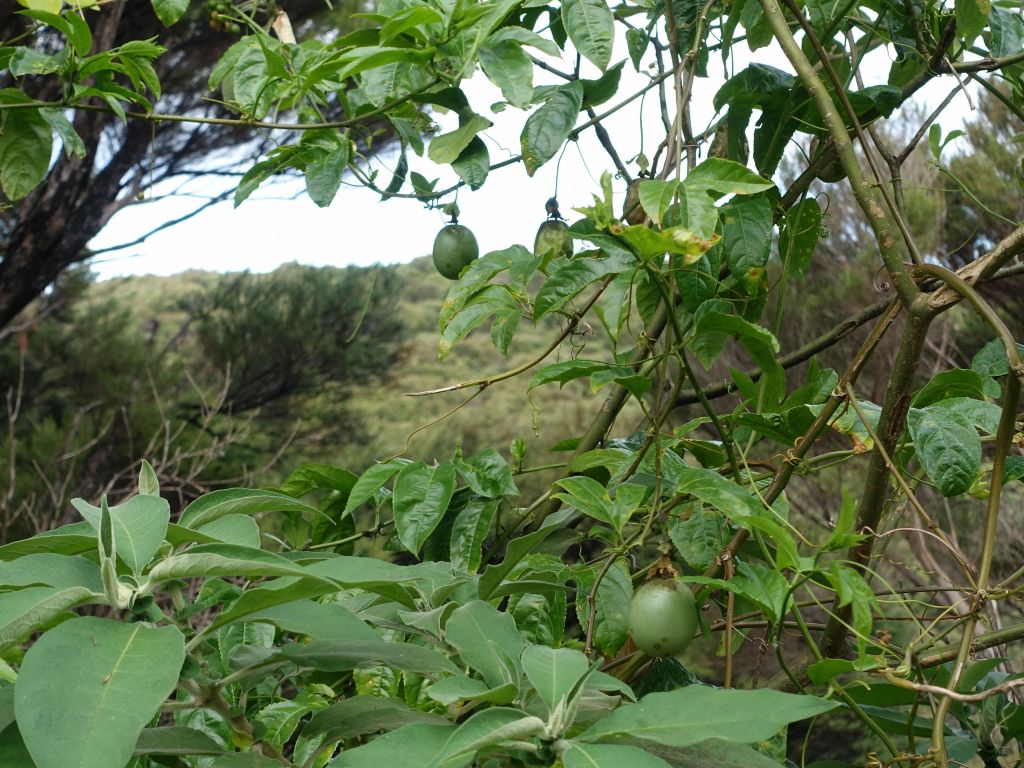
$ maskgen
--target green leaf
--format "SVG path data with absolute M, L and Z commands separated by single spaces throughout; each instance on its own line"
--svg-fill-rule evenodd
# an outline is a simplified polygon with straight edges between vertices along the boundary
M 75 156 L 80 158 L 86 156 L 86 149 L 84 143 L 75 130 L 72 124 L 60 109 L 54 108 L 40 108 L 40 114 L 57 134 L 63 143 L 64 152 L 67 157 Z
M 382 26 L 380 32 L 380 43 L 385 44 L 390 42 L 403 33 L 411 32 L 419 38 L 422 34 L 419 28 L 444 21 L 441 16 L 435 9 L 422 5 L 415 5 L 404 9 L 390 16 Z
M 347 139 L 335 150 L 329 153 L 322 159 L 309 164 L 305 172 L 306 189 L 309 196 L 317 206 L 322 208 L 329 206 L 335 197 L 340 186 L 344 172 L 351 158 L 351 149 Z
M 684 520 L 673 515 L 670 520 L 669 537 L 683 561 L 697 572 L 703 571 L 713 564 L 728 540 L 730 532 L 723 515 L 705 508 L 701 503 L 688 505 L 691 513 Z
M 452 168 L 460 178 L 473 190 L 479 189 L 487 179 L 490 169 L 490 157 L 485 143 L 477 136 L 472 139 L 456 160 L 451 163 Z
M 548 712 L 552 713 L 567 699 L 579 682 L 588 673 L 590 665 L 586 656 L 578 650 L 566 648 L 555 649 L 541 645 L 531 645 L 523 651 L 521 661 L 526 676 L 548 708 Z
M 82 603 L 103 601 L 102 589 L 96 592 L 85 587 L 30 587 L 0 594 L 0 650 L 4 650 L 24 640 L 33 632 L 47 627 L 65 617 L 70 609 Z
M 974 370 L 962 369 L 952 369 L 941 372 L 934 377 L 914 395 L 911 405 L 917 408 L 924 408 L 943 400 L 963 397 L 984 400 L 986 396 L 986 377 Z
M 743 164 L 723 158 L 712 157 L 705 160 L 687 175 L 683 183 L 691 188 L 715 193 L 722 197 L 729 194 L 742 195 L 751 195 L 771 189 L 774 185 L 769 181 L 753 172 Z
M 160 496 L 159 480 L 151 464 L 146 460 L 142 460 L 140 468 L 138 483 L 138 494 L 144 496 Z
M 404 466 L 408 464 L 408 460 L 394 460 L 380 464 L 376 464 L 368 468 L 359 478 L 350 491 L 342 517 L 347 517 L 361 504 L 369 499 L 376 493 Z
M 513 540 L 506 547 L 505 557 L 500 563 L 487 566 L 478 583 L 479 596 L 485 600 L 490 599 L 519 562 L 527 555 L 534 551 L 538 545 L 555 531 L 554 527 L 547 527 L 533 532 Z
M 754 743 L 771 738 L 785 725 L 822 714 L 838 707 L 839 703 L 805 695 L 788 694 L 768 689 L 753 690 L 729 690 L 700 686 L 689 686 L 676 691 L 650 694 L 636 704 L 626 704 L 599 721 L 577 738 L 582 742 L 629 739 L 649 740 L 670 746 L 688 746 L 713 738 L 742 743 Z
M 192 528 L 196 528 L 224 516 L 232 514 L 254 515 L 271 512 L 300 512 L 315 516 L 324 516 L 317 508 L 286 495 L 267 490 L 235 488 L 215 491 L 206 494 L 193 501 L 181 514 L 178 524 Z
M 558 382 L 563 385 L 568 382 L 582 377 L 586 377 L 597 372 L 617 368 L 627 375 L 634 373 L 633 369 L 622 366 L 616 366 L 602 361 L 579 359 L 573 359 L 545 366 L 532 377 L 529 386 L 529 390 L 547 383 Z
M 538 291 L 534 303 L 534 320 L 536 321 L 548 313 L 561 308 L 564 304 L 584 290 L 589 285 L 605 277 L 623 272 L 636 266 L 636 262 L 625 256 L 616 255 L 602 258 L 597 258 L 578 256 L 570 260 L 565 260 L 555 273 L 551 275 Z
M 569 493 L 557 493 L 552 496 L 565 502 L 586 515 L 616 528 L 610 509 L 611 503 L 607 489 L 592 478 L 584 476 L 575 476 L 559 480 L 555 482 Z
M 793 274 L 803 277 L 810 263 L 819 239 L 823 214 L 820 206 L 816 198 L 806 198 L 788 210 L 780 228 L 779 241 L 779 254 L 786 264 L 786 268 Z
M 318 602 L 308 599 L 299 599 L 279 605 L 252 612 L 246 616 L 246 622 L 264 622 L 272 624 L 283 631 L 316 639 L 343 638 L 365 643 L 379 642 L 379 637 L 371 627 L 338 603 Z
M 14 561 L 0 563 L 0 587 L 42 585 L 61 588 L 84 587 L 94 592 L 103 592 L 98 565 L 84 557 L 59 555 L 50 553 L 38 553 L 24 556 Z
M 987 343 L 977 352 L 972 360 L 971 369 L 984 376 L 998 377 L 1008 375 L 1009 367 L 1004 344 L 997 338 Z M 1024 357 L 1024 344 L 1017 343 L 1018 352 Z
M 505 26 L 493 33 L 489 38 L 489 42 L 498 42 L 511 40 L 525 46 L 533 47 L 549 56 L 558 57 L 562 54 L 555 42 L 521 26 Z
M 503 96 L 513 106 L 523 108 L 529 105 L 533 96 L 533 63 L 518 43 L 508 40 L 485 44 L 479 51 L 480 64 L 489 80 L 500 88 Z
M 170 26 L 179 21 L 188 9 L 189 5 L 189 0 L 152 0 L 152 5 L 157 16 L 165 26 Z
M 732 315 L 717 311 L 712 311 L 700 316 L 697 322 L 697 330 L 701 332 L 716 332 L 735 336 L 762 370 L 764 390 L 767 404 L 772 405 L 779 403 L 785 391 L 785 372 L 775 357 L 779 350 L 779 342 L 771 332 L 736 315 Z
M 454 463 L 459 473 L 465 480 L 474 493 L 487 498 L 518 495 L 519 491 L 513 480 L 511 469 L 508 464 L 498 451 L 492 448 L 480 452 L 464 460 L 457 459 Z
M 461 768 L 470 764 L 480 750 L 488 746 L 508 741 L 526 740 L 543 732 L 544 724 L 539 718 L 526 716 L 521 710 L 496 707 L 477 712 L 459 726 L 410 725 L 377 738 L 367 745 L 343 751 L 331 764 L 331 768 L 379 768 L 383 765 L 400 765 L 404 768 Z
M 610 68 L 599 78 L 595 80 L 587 79 L 581 79 L 584 89 L 583 108 L 592 108 L 608 101 L 615 95 L 619 87 L 624 62 L 620 62 L 614 66 Z
M 1005 484 L 1016 480 L 1020 480 L 1024 479 L 1024 456 L 1008 456 L 1005 462 L 1002 482 Z
M 224 751 L 212 738 L 202 731 L 182 726 L 164 726 L 144 729 L 139 735 L 133 751 L 134 756 L 149 755 L 175 755 L 182 756 L 205 755 L 222 755 Z
M 593 641 L 595 647 L 607 656 L 614 656 L 622 647 L 628 637 L 628 610 L 633 591 L 628 569 L 624 560 L 618 560 L 606 571 L 595 596 L 595 609 L 596 617 Z M 596 568 L 579 570 L 575 576 L 577 587 L 575 607 L 577 618 L 581 627 L 586 627 L 590 619 L 590 609 L 588 597 L 596 578 Z
M 454 674 L 459 670 L 442 655 L 428 648 L 409 643 L 387 642 L 381 640 L 366 642 L 344 639 L 319 639 L 304 643 L 296 643 L 283 646 L 281 656 L 298 665 L 329 672 L 340 672 L 349 671 L 358 667 L 380 664 L 425 675 Z
M 641 205 L 657 226 L 662 226 L 663 218 L 680 188 L 680 182 L 673 180 L 644 180 L 639 183 L 638 192 Z
M 971 419 L 958 408 L 948 406 L 948 401 L 941 401 L 924 409 L 912 409 L 908 416 L 908 425 L 917 458 L 942 495 L 948 497 L 959 495 L 970 489 L 981 470 L 982 450 L 980 437 Z
M 170 516 L 170 508 L 166 500 L 154 495 L 136 495 L 123 503 L 109 508 L 117 556 L 138 575 L 155 555 L 166 535 Z M 99 532 L 101 519 L 101 509 L 91 505 L 79 498 L 72 499 L 72 504 L 87 522 Z
M 507 352 L 507 337 L 503 338 L 500 332 L 502 327 L 510 327 L 514 329 L 514 319 L 521 315 L 522 311 L 518 302 L 507 285 L 490 285 L 469 298 L 464 306 L 445 327 L 439 345 L 439 359 L 444 360 L 454 345 L 488 318 L 494 316 L 494 324 L 492 328 L 492 340 L 495 340 L 500 352 Z M 499 331 L 495 339 L 495 326 Z
M 199 527 L 200 532 L 221 542 L 254 548 L 260 548 L 261 542 L 261 536 L 258 524 L 250 516 L 233 514 L 225 516 Z
M 25 47 L 16 47 L 7 67 L 11 74 L 16 77 L 22 77 L 28 75 L 47 75 L 59 72 L 65 64 L 62 57 L 40 53 L 34 49 Z
M 315 713 L 302 731 L 305 738 L 322 736 L 324 744 L 395 729 L 415 723 L 445 725 L 447 721 L 438 715 L 413 710 L 397 699 L 388 699 L 375 696 L 353 696 Z
M 451 565 L 457 570 L 474 573 L 479 569 L 482 557 L 482 546 L 496 514 L 500 502 L 500 498 L 486 499 L 475 497 L 470 499 L 457 515 L 452 524 L 449 549 Z
M 641 748 L 648 753 L 666 760 L 674 768 L 707 768 L 711 765 L 715 768 L 779 768 L 780 763 L 749 746 L 719 739 L 707 739 L 696 744 L 683 747 L 670 747 L 648 741 L 628 740 L 629 744 Z M 815 763 L 811 768 L 829 768 Z
M 969 46 L 988 24 L 989 14 L 991 10 L 991 0 L 955 0 L 955 13 L 958 35 L 964 38 Z
M 27 108 L 6 109 L 2 114 L 0 138 L 0 187 L 12 202 L 24 197 L 42 182 L 48 171 L 52 147 L 52 134 L 50 126 L 37 109 Z M 0 89 L 0 104 L 15 104 L 30 103 L 31 99 L 16 88 Z
M 772 239 L 773 223 L 772 206 L 764 195 L 753 197 L 736 197 L 720 209 L 723 226 L 723 244 L 726 261 L 731 273 L 746 284 L 748 293 L 755 293 L 761 281 L 769 256 Z
M 141 623 L 128 624 L 92 617 L 77 617 L 45 633 L 27 652 L 15 688 L 15 708 L 19 729 L 38 768 L 119 768 L 129 762 L 140 734 L 176 687 L 184 657 L 184 637 L 175 626 L 153 628 Z
M 548 98 L 526 121 L 520 138 L 523 159 L 528 175 L 532 176 L 539 167 L 554 157 L 568 137 L 582 108 L 584 92 L 582 84 L 577 81 L 554 89 Z M 599 3 L 607 9 L 602 0 L 577 0 L 578 2 Z
M 437 136 L 431 140 L 427 152 L 430 159 L 434 162 L 440 164 L 449 164 L 455 162 L 477 134 L 490 127 L 492 122 L 478 115 L 473 114 L 469 118 L 464 120 L 460 116 L 460 127 L 448 133 Z
M 418 554 L 424 543 L 443 518 L 454 492 L 455 484 L 455 469 L 450 461 L 434 466 L 428 466 L 419 461 L 402 467 L 395 481 L 392 501 L 396 529 L 399 537 L 406 549 L 414 554 Z
M 13 723 L 0 731 L 0 765 L 21 768 L 37 768 L 30 755 L 24 743 L 17 725 Z
M 604 72 L 611 60 L 614 33 L 614 20 L 612 12 L 605 0 L 565 0 L 561 6 L 562 21 L 567 34 L 579 53 Z
M 445 706 L 450 706 L 455 703 L 471 701 L 501 704 L 508 704 L 515 700 L 518 693 L 518 686 L 513 683 L 505 683 L 491 688 L 483 681 L 465 676 L 459 675 L 442 679 L 432 684 L 427 693 L 429 698 Z
M 196 546 L 160 561 L 149 572 L 148 579 L 151 584 L 169 580 L 217 576 L 253 577 L 270 576 L 287 576 L 310 577 L 311 572 L 277 554 L 259 549 L 229 544 L 206 544 Z
M 518 672 L 516 668 L 525 646 L 512 617 L 481 600 L 475 600 L 458 607 L 449 618 L 445 628 L 445 640 L 457 650 L 463 662 L 471 668 L 480 673 L 486 683 L 492 687 L 518 682 Z
M 669 763 L 639 748 L 625 745 L 608 745 L 571 742 L 571 746 L 563 755 L 564 768 L 673 768 Z

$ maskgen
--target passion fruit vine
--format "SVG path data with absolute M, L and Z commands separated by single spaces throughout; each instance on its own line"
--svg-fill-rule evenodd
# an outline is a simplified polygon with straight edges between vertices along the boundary
M 479 257 L 479 248 L 475 236 L 468 228 L 453 221 L 438 232 L 433 245 L 432 256 L 435 267 L 440 274 L 450 280 L 457 280 L 464 269 Z
M 697 627 L 697 610 L 693 595 L 684 584 L 673 578 L 659 578 L 647 581 L 635 591 L 629 606 L 628 624 L 631 637 L 638 649 L 651 656 L 660 657 L 681 653 L 694 638 Z

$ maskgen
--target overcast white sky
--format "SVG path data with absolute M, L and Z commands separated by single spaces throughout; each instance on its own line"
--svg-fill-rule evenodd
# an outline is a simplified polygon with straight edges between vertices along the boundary
M 101 279 L 136 274 L 170 274 L 189 269 L 270 271 L 284 262 L 337 266 L 403 263 L 430 252 L 434 236 L 447 218 L 414 200 L 394 199 L 385 202 L 363 187 L 343 186 L 330 208 L 319 209 L 304 195 L 301 181 L 292 186 L 277 185 L 254 194 L 236 210 L 230 201 L 216 205 L 190 220 L 152 236 L 141 245 L 103 255 L 92 264 Z M 530 246 L 544 214 L 544 203 L 555 190 L 557 157 L 529 178 L 520 163 L 495 171 L 477 193 L 464 188 L 459 192 L 460 221 L 474 230 L 483 253 L 518 243 Z M 564 151 L 557 185 L 563 214 L 572 221 L 571 208 L 589 204 L 602 171 L 615 169 L 591 130 Z M 519 134 L 529 113 L 510 107 L 500 114 L 492 114 L 489 107 L 500 100 L 500 93 L 479 72 L 462 86 L 475 110 L 496 124 L 483 134 L 493 163 L 519 153 Z M 643 150 L 650 158 L 663 136 L 657 105 L 656 89 L 604 122 L 625 162 Z M 119 213 L 91 244 L 96 249 L 126 242 L 194 208 L 197 200 L 186 198 L 132 206 Z M 720 56 L 711 56 L 710 77 L 696 80 L 693 99 L 694 127 L 699 131 L 713 119 L 712 97 L 724 81 Z M 735 72 L 753 61 L 790 69 L 778 49 L 762 49 L 752 54 L 742 45 L 736 47 Z M 626 62 L 618 95 L 597 110 L 602 112 L 644 85 L 648 78 Z M 410 156 L 412 167 L 431 179 L 440 175 L 439 189 L 457 180 L 451 170 Z M 960 124 L 968 112 L 967 102 L 961 95 L 952 103 L 941 121 L 947 131 Z M 864 70 L 870 82 L 884 82 L 889 63 L 883 50 Z M 935 106 L 947 94 L 948 77 L 921 92 L 924 102 Z M 612 62 L 627 58 L 624 39 L 617 39 Z M 395 155 L 391 152 L 379 158 L 387 169 L 394 166 Z M 454 115 L 439 117 L 443 131 L 452 127 Z M 539 71 L 535 85 L 559 80 Z M 216 190 L 224 180 L 203 182 L 203 191 Z M 593 70 L 582 73 L 588 78 L 600 75 Z M 384 171 L 382 187 L 390 176 Z

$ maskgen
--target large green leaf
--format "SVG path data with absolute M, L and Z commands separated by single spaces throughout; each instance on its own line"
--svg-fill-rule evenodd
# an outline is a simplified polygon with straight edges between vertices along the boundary
M 819 241 L 823 213 L 816 198 L 807 198 L 798 203 L 787 211 L 780 230 L 778 247 L 780 256 L 785 262 L 787 270 L 800 277 L 804 275 Z
M 472 497 L 458 513 L 452 523 L 449 547 L 449 555 L 453 569 L 475 573 L 481 565 L 483 543 L 494 519 L 500 502 L 499 498 L 487 499 Z
M 189 0 L 152 0 L 152 5 L 156 14 L 162 23 L 166 26 L 170 26 L 179 21 L 188 9 L 189 5 Z
M 673 768 L 669 763 L 639 748 L 625 745 L 590 744 L 573 742 L 571 747 L 564 753 L 562 761 L 565 768 Z
M 40 585 L 65 588 L 72 587 L 83 587 L 102 594 L 103 588 L 98 566 L 94 562 L 78 556 L 65 556 L 49 553 L 39 553 L 25 556 L 14 562 L 0 562 L 0 587 Z
M 374 642 L 380 639 L 374 630 L 350 611 L 336 603 L 321 603 L 306 599 L 287 603 L 251 613 L 245 620 L 252 622 L 267 622 L 287 632 L 304 635 L 316 639 L 330 639 L 353 640 L 364 642 Z
M 109 508 L 117 556 L 137 574 L 149 563 L 165 538 L 170 517 L 169 503 L 159 496 L 147 495 L 136 495 L 123 503 Z M 89 504 L 82 499 L 72 499 L 72 505 L 93 528 L 100 531 L 101 509 Z
M 85 587 L 78 586 L 62 588 L 58 587 L 39 586 L 3 593 L 0 597 L 0 651 L 8 648 L 27 638 L 32 632 L 45 628 L 62 618 L 72 607 L 89 602 L 103 602 L 102 590 L 98 594 Z
M 971 418 L 960 409 L 948 406 L 951 401 L 941 401 L 924 409 L 912 409 L 908 415 L 908 425 L 917 458 L 941 494 L 947 497 L 955 496 L 966 492 L 973 484 L 981 469 L 982 457 L 981 440 Z
M 563 0 L 561 7 L 561 17 L 567 35 L 581 55 L 589 60 L 603 71 L 607 68 L 611 59 L 614 36 L 614 18 L 608 3 L 603 0 Z
M 988 20 L 992 5 L 991 0 L 955 0 L 954 4 L 956 21 L 956 32 L 963 37 L 969 46 L 988 24 Z
M 17 725 L 12 723 L 0 732 L 0 765 L 12 768 L 37 768 L 30 755 L 24 743 Z
M 38 768 L 121 768 L 129 762 L 140 734 L 176 686 L 184 657 L 184 637 L 176 627 L 153 628 L 141 623 L 128 624 L 92 617 L 78 617 L 45 633 L 27 652 L 15 688 L 15 710 L 21 734 Z
M 182 756 L 201 755 L 220 755 L 225 751 L 206 734 L 199 730 L 182 726 L 163 726 L 147 728 L 140 733 L 133 751 L 134 755 L 178 755 Z
M 403 545 L 412 553 L 418 554 L 424 543 L 443 518 L 454 492 L 455 484 L 455 467 L 447 461 L 435 466 L 428 466 L 421 462 L 410 464 L 401 469 L 395 481 L 392 501 L 396 530 Z
M 649 741 L 627 740 L 631 744 L 641 748 L 648 753 L 661 758 L 675 768 L 757 768 L 779 768 L 780 763 L 758 751 L 755 747 L 719 739 L 707 739 L 696 744 L 683 747 L 671 747 Z M 830 768 L 816 763 L 817 768 Z M 837 763 L 832 768 L 840 768 Z
M 430 143 L 428 150 L 428 157 L 434 162 L 440 164 L 448 164 L 454 162 L 469 145 L 477 134 L 493 125 L 490 121 L 478 115 L 472 115 L 464 120 L 460 120 L 460 127 L 448 133 L 436 136 Z
M 516 668 L 525 645 L 510 615 L 499 611 L 488 603 L 478 600 L 469 602 L 455 610 L 448 620 L 445 630 L 445 640 L 457 650 L 464 663 L 479 673 L 488 685 L 495 686 L 517 681 L 518 672 Z
M 582 84 L 577 81 L 557 88 L 549 97 L 527 120 L 521 135 L 521 146 L 524 164 L 528 174 L 532 176 L 539 167 L 555 156 L 571 132 L 582 107 L 584 92 Z M 598 2 L 604 6 L 603 0 L 579 0 L 583 2 Z
M 502 94 L 509 103 L 517 107 L 527 107 L 531 101 L 533 94 L 533 63 L 519 44 L 510 40 L 504 40 L 482 46 L 479 51 L 480 64 L 488 78 L 501 89 Z
M 328 743 L 395 729 L 415 723 L 445 725 L 445 719 L 435 714 L 413 710 L 397 699 L 387 699 L 376 696 L 355 696 L 339 702 L 314 714 L 303 730 L 303 737 L 310 738 L 322 735 L 324 743 Z
M 771 738 L 786 724 L 822 714 L 836 708 L 840 703 L 805 695 L 788 694 L 768 689 L 754 690 L 729 690 L 700 686 L 688 686 L 677 691 L 650 694 L 636 704 L 627 704 L 596 723 L 578 738 L 585 742 L 631 739 L 649 740 L 675 747 L 692 745 L 711 738 L 742 743 L 754 743 Z
M 567 698 L 577 684 L 588 672 L 590 665 L 586 656 L 578 650 L 566 648 L 555 649 L 541 645 L 531 645 L 524 650 L 521 659 L 526 676 L 548 708 L 549 713 L 554 712 L 561 702 Z
M 720 214 L 723 222 L 723 243 L 726 260 L 732 274 L 748 285 L 748 291 L 752 293 L 759 284 L 768 260 L 772 241 L 773 219 L 771 204 L 764 195 L 753 197 L 737 197 L 722 207 Z
M 410 725 L 377 738 L 365 746 L 344 751 L 330 764 L 330 768 L 377 768 L 388 765 L 402 766 L 406 768 L 461 768 L 473 762 L 478 752 L 485 747 L 507 741 L 524 740 L 543 732 L 544 724 L 539 718 L 528 716 L 520 710 L 495 707 L 478 712 L 459 726 Z
M 534 321 L 538 320 L 550 312 L 561 308 L 564 304 L 584 290 L 589 285 L 605 277 L 623 272 L 637 266 L 636 261 L 626 254 L 618 255 L 603 257 L 586 257 L 578 256 L 570 260 L 565 260 L 540 288 L 534 302 Z
M 12 202 L 24 197 L 43 181 L 48 171 L 52 148 L 52 132 L 50 126 L 37 109 L 6 109 L 2 114 L 2 130 L 0 134 L 0 187 Z M 30 103 L 31 99 L 18 89 L 7 88 L 0 90 L 0 104 L 15 104 Z
M 633 593 L 632 584 L 626 564 L 623 560 L 619 560 L 608 569 L 598 588 L 595 598 L 594 609 L 596 614 L 593 645 L 605 655 L 614 656 L 625 642 L 628 635 L 628 618 L 629 604 Z M 595 580 L 597 567 L 588 569 L 580 569 L 576 576 L 577 586 L 575 607 L 580 627 L 587 627 L 591 613 L 588 598 Z
M 491 448 L 482 451 L 464 460 L 456 459 L 454 464 L 458 472 L 465 480 L 472 491 L 482 497 L 491 498 L 517 495 L 519 491 L 514 482 L 510 466 L 496 449 Z
M 180 554 L 173 555 L 157 563 L 148 574 L 150 584 L 175 579 L 221 576 L 248 577 L 275 576 L 290 576 L 307 577 L 311 576 L 309 571 L 278 554 L 254 548 L 229 544 L 206 544 L 193 547 Z
M 331 672 L 349 671 L 358 667 L 374 664 L 384 664 L 395 668 L 427 675 L 453 674 L 459 671 L 447 658 L 428 648 L 407 643 L 387 642 L 379 639 L 369 642 L 357 640 L 330 639 L 285 645 L 281 652 L 284 657 L 298 665 Z
M 541 542 L 555 531 L 555 527 L 547 527 L 513 540 L 507 546 L 505 556 L 500 563 L 489 565 L 484 571 L 478 583 L 479 596 L 483 599 L 490 599 L 519 562 L 536 548 Z
M 192 502 L 182 513 L 179 520 L 179 525 L 196 528 L 226 515 L 237 514 L 255 515 L 270 512 L 299 512 L 311 515 L 323 515 L 318 509 L 287 495 L 267 490 L 234 488 L 215 491 L 204 495 Z

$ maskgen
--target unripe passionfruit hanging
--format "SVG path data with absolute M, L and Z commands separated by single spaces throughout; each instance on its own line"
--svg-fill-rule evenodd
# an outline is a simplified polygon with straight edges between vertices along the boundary
M 674 655 L 682 652 L 694 638 L 697 627 L 697 611 L 694 597 L 686 585 L 673 578 L 660 578 L 647 581 L 634 592 L 629 609 L 628 624 L 631 637 L 635 645 L 646 654 L 657 657 Z
M 479 257 L 479 249 L 476 239 L 471 230 L 464 226 L 456 223 L 452 223 L 447 225 L 438 232 L 433 245 L 432 256 L 435 267 L 441 275 L 451 280 L 457 280 L 464 269 Z

